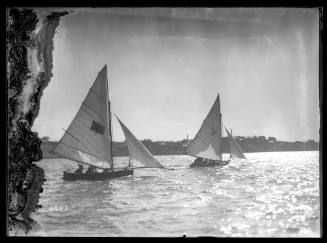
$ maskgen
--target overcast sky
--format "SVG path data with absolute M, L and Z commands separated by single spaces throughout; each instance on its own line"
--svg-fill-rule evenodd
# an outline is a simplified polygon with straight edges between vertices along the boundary
M 54 42 L 53 76 L 41 99 L 40 113 L 35 122 L 32 130 L 38 132 L 40 137 L 49 136 L 51 140 L 59 140 L 63 133 L 62 128 L 67 129 L 100 70 L 107 63 L 110 95 L 112 110 L 139 139 L 164 140 L 178 140 L 185 139 L 187 134 L 193 139 L 219 92 L 220 96 L 223 125 L 233 130 L 233 135 L 252 136 L 256 135 L 273 136 L 280 140 L 289 141 L 313 139 L 319 140 L 319 106 L 318 73 L 319 64 L 318 17 L 318 9 L 239 9 L 235 8 L 221 9 L 188 8 L 184 9 L 165 8 L 161 9 L 112 9 L 78 9 L 62 18 L 56 32 Z M 113 117 L 113 132 L 115 141 L 124 141 L 124 135 L 117 121 Z

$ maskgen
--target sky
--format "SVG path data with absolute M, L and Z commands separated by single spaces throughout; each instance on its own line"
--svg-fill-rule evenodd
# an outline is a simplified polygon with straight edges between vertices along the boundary
M 112 110 L 139 139 L 150 139 L 154 141 L 175 141 L 194 137 L 219 93 L 220 97 L 223 126 L 233 130 L 233 136 L 272 136 L 283 141 L 305 141 L 309 139 L 319 140 L 319 23 L 319 13 L 317 9 L 283 8 L 145 8 L 138 9 L 120 8 L 78 8 L 68 15 L 62 17 L 54 38 L 53 63 L 53 76 L 41 99 L 40 112 L 32 128 L 40 137 L 49 136 L 50 140 L 58 141 L 68 127 L 100 70 L 107 64 L 110 96 Z M 117 121 L 113 117 L 113 136 L 115 141 L 124 141 L 124 135 Z

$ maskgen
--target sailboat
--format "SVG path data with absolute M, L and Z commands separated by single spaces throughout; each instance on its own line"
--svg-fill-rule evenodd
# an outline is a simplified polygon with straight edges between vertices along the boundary
M 86 165 L 94 170 L 88 173 L 79 172 L 79 173 L 64 171 L 63 180 L 105 180 L 125 176 L 132 175 L 134 171 L 130 160 L 128 166 L 120 169 L 114 166 L 112 147 L 112 122 L 108 89 L 107 66 L 106 64 L 98 74 L 96 79 L 88 92 L 77 113 L 62 137 L 53 149 L 51 153 L 63 158 L 76 162 L 76 163 Z M 135 158 L 147 167 L 163 167 L 152 155 L 135 137 L 121 121 L 117 118 L 124 132 L 128 145 L 130 158 Z M 101 172 L 96 172 L 97 169 L 104 170 Z
M 246 158 L 240 146 L 237 142 L 233 137 L 231 133 L 230 134 L 226 127 L 225 129 L 228 135 L 228 138 L 230 146 L 230 158 L 233 158 L 246 159 Z
M 193 140 L 187 150 L 187 154 L 196 158 L 190 167 L 220 166 L 226 165 L 231 161 L 229 160 L 223 161 L 222 156 L 222 127 L 221 125 L 222 115 L 220 111 L 220 100 L 219 93 L 216 99 L 208 114 L 204 120 L 198 132 Z

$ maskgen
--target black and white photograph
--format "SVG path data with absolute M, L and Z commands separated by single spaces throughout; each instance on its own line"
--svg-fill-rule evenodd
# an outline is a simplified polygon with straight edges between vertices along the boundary
M 7 165 L 7 235 L 23 237 L 35 236 L 48 237 L 188 237 L 247 238 L 268 237 L 320 238 L 322 234 L 321 198 L 320 91 L 319 81 L 321 77 L 320 40 L 321 8 L 315 7 L 74 7 L 7 7 L 6 12 L 6 51 L 8 160 Z

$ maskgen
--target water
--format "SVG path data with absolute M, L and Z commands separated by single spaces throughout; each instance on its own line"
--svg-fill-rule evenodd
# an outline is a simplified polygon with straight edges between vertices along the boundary
M 44 207 L 31 216 L 36 219 L 44 230 L 42 235 L 51 236 L 145 236 L 179 237 L 184 234 L 188 236 L 245 237 L 320 237 L 319 160 L 319 155 L 318 151 L 309 152 L 288 152 L 254 153 L 246 154 L 247 160 L 234 160 L 228 165 L 222 168 L 188 168 L 193 159 L 188 156 L 155 156 L 163 165 L 175 168 L 175 170 L 147 169 L 139 169 L 134 171 L 134 175 L 108 181 L 83 181 L 67 182 L 62 180 L 63 170 L 76 168 L 76 164 L 64 159 L 44 160 L 38 163 L 46 172 L 46 181 L 44 186 L 44 191 L 41 195 L 40 204 Z M 122 165 L 128 161 L 128 157 L 121 157 L 116 159 L 116 164 Z

